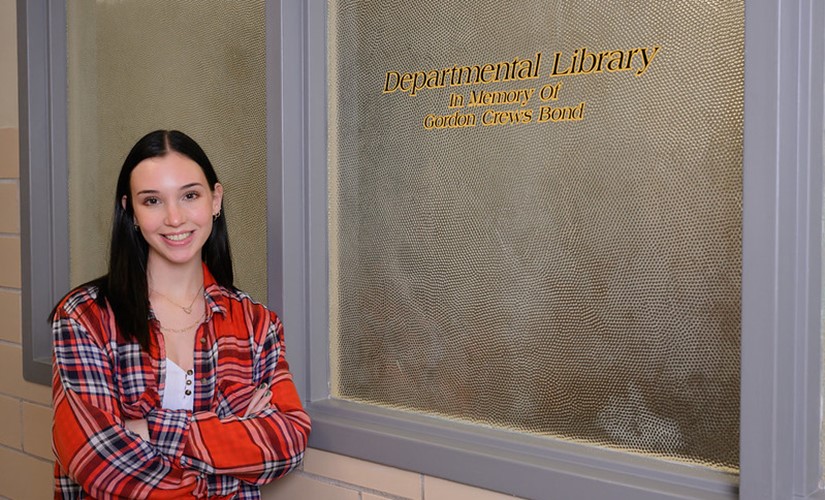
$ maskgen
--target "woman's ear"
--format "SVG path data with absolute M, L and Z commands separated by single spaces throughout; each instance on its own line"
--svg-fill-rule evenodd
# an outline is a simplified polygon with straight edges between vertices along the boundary
M 215 214 L 220 213 L 222 205 L 223 187 L 220 183 L 216 183 L 213 189 L 213 208 L 212 213 Z
M 122 199 L 121 197 L 121 203 L 122 207 L 126 212 L 127 208 L 127 204 L 128 200 L 127 195 L 123 195 Z

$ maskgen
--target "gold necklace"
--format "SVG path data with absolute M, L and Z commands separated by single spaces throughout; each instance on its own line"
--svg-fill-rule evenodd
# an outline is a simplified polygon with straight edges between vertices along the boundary
M 158 321 L 159 327 L 162 332 L 176 333 L 177 334 L 181 333 L 185 333 L 193 328 L 198 327 L 204 321 L 206 317 L 205 311 L 198 320 L 194 323 L 190 325 L 179 329 L 163 327 L 159 320 Z
M 203 292 L 203 286 L 201 286 L 198 291 L 195 295 L 188 307 L 183 306 L 170 299 L 169 297 L 156 290 L 155 290 L 150 287 L 149 289 L 151 292 L 156 294 L 168 301 L 170 303 L 180 308 L 187 314 L 191 314 L 194 304 L 197 299 Z

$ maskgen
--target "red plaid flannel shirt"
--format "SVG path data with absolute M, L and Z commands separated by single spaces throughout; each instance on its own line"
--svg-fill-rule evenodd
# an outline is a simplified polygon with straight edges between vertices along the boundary
M 260 499 L 259 486 L 281 476 L 300 465 L 310 429 L 310 420 L 303 408 L 284 355 L 283 328 L 278 316 L 240 292 L 218 286 L 204 265 L 207 318 L 196 334 L 194 411 L 161 409 L 166 365 L 163 338 L 154 319 L 150 321 L 152 339 L 149 352 L 142 351 L 137 343 L 126 340 L 118 331 L 110 307 L 101 308 L 95 301 L 97 288 L 81 287 L 68 294 L 59 304 L 53 323 L 54 349 L 53 376 L 53 449 L 57 458 L 55 466 L 55 498 L 89 499 L 152 498 L 217 498 Z M 268 382 L 272 391 L 272 408 L 246 419 L 241 418 L 258 384 Z M 142 418 L 147 419 L 151 439 L 147 442 L 124 427 L 124 420 Z

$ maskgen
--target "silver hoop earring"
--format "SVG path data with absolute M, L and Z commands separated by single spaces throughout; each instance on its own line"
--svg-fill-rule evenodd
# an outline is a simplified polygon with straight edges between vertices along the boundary
M 216 221 L 220 216 L 221 212 L 220 208 L 217 213 L 213 214 L 213 221 Z

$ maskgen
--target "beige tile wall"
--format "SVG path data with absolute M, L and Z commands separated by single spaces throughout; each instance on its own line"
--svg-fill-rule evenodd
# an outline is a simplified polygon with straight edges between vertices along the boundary
M 262 490 L 264 500 L 272 500 L 296 498 L 341 500 L 375 500 L 398 499 L 427 500 L 502 500 L 515 498 L 509 496 L 457 483 L 318 450 L 311 449 L 307 451 L 302 469 L 273 484 L 269 485 Z
M 49 388 L 24 381 L 22 376 L 21 317 L 21 275 L 20 260 L 18 123 L 15 0 L 0 0 L 0 498 L 21 499 L 45 499 L 51 496 L 52 455 L 50 441 L 50 428 L 51 416 Z
M 16 0 L 0 0 L 0 128 L 13 127 L 18 127 L 17 91 L 17 79 L 16 62 L 17 54 L 16 31 Z
M 17 500 L 46 499 L 52 496 L 52 457 L 50 441 L 51 412 L 49 388 L 24 381 L 22 377 L 20 232 L 19 219 L 19 176 L 15 0 L 0 0 L 0 497 Z M 507 497 L 486 491 L 414 473 L 316 450 L 309 450 L 303 468 L 264 489 L 264 499 L 296 498 L 309 499 L 373 500 L 407 498 L 420 500 L 461 499 L 493 500 Z

